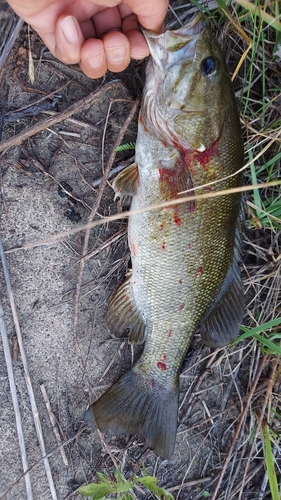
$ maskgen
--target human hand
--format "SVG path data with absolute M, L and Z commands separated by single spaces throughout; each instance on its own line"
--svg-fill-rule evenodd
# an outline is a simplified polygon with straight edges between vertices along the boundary
M 138 22 L 145 28 L 160 33 L 168 6 L 168 0 L 23 0 L 7 0 L 16 13 L 32 26 L 52 53 L 63 62 L 67 64 L 79 63 L 83 72 L 90 78 L 98 78 L 104 75 L 107 69 L 114 72 L 123 71 L 129 64 L 130 58 L 141 59 L 149 55 L 149 50 L 145 40 L 139 28 Z

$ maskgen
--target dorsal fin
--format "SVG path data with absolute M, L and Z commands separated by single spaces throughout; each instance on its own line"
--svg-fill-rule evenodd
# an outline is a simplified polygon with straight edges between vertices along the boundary
M 236 237 L 233 263 L 228 272 L 221 290 L 212 309 L 207 317 L 201 322 L 201 337 L 206 345 L 213 348 L 222 347 L 231 343 L 238 335 L 244 312 L 244 292 L 242 280 L 239 268 L 240 252 L 240 233 L 238 228 L 236 231 Z

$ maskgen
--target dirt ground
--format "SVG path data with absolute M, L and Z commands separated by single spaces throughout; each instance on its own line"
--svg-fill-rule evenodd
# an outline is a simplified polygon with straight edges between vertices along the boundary
M 170 462 L 159 459 L 140 441 L 133 437 L 104 437 L 87 429 L 82 420 L 88 404 L 96 399 L 141 353 L 130 347 L 125 339 L 113 339 L 107 330 L 106 319 L 108 297 L 124 274 L 129 260 L 126 238 L 126 222 L 122 220 L 97 227 L 90 232 L 88 250 L 94 256 L 85 259 L 79 296 L 79 315 L 75 295 L 81 274 L 81 256 L 86 232 L 78 232 L 52 242 L 29 248 L 24 246 L 66 231 L 70 231 L 87 222 L 98 195 L 99 184 L 118 135 L 136 99 L 140 94 L 143 82 L 143 65 L 134 63 L 118 78 L 122 83 L 115 83 L 116 75 L 108 74 L 104 81 L 91 81 L 75 67 L 66 67 L 54 59 L 35 34 L 24 25 L 1 72 L 1 107 L 6 115 L 2 135 L 2 143 L 48 118 L 53 119 L 62 112 L 99 89 L 101 85 L 108 84 L 107 91 L 67 119 L 51 124 L 1 153 L 1 219 L 0 234 L 6 254 L 7 263 L 31 381 L 37 406 L 56 495 L 51 493 L 34 424 L 34 416 L 28 395 L 22 358 L 19 352 L 12 312 L 2 271 L 0 274 L 0 288 L 22 423 L 33 495 L 36 500 L 83 498 L 75 491 L 80 485 L 96 480 L 97 470 L 111 476 L 117 465 L 126 477 L 141 472 L 142 463 L 149 474 L 157 476 L 160 485 L 168 489 L 178 500 L 207 498 L 218 478 L 231 444 L 239 417 L 260 362 L 260 355 L 254 344 L 213 351 L 203 346 L 200 336 L 196 335 L 186 359 L 182 372 L 178 431 L 176 449 Z M 27 499 L 18 439 L 3 347 L 0 342 L 0 498 L 19 500 Z M 245 442 L 240 442 L 230 464 L 233 469 L 237 460 L 239 473 L 222 482 L 219 498 L 237 498 L 245 461 Z M 243 498 L 254 500 L 264 474 L 261 450 L 257 447 Z M 95 219 L 116 213 L 118 209 L 109 180 L 104 190 Z M 61 442 L 70 441 L 63 448 L 65 456 L 58 446 L 43 393 L 45 388 Z M 135 141 L 137 118 L 136 113 L 126 132 L 123 143 Z M 42 108 L 39 115 L 23 116 L 24 109 L 35 103 Z M 35 77 L 34 84 L 29 79 L 29 45 L 33 58 Z M 127 160 L 133 152 L 118 152 L 113 166 Z M 6 24 L 10 11 L 1 3 L 1 18 Z M 7 119 L 7 114 L 15 110 L 22 112 L 12 122 Z M 154 498 L 148 492 L 137 491 L 136 498 Z M 252 426 L 250 417 L 243 424 L 247 436 Z M 225 496 L 230 486 L 233 496 Z

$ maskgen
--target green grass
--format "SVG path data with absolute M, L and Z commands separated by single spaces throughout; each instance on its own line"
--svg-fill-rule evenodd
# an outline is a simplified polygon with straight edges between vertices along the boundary
M 174 500 L 173 496 L 163 488 L 159 487 L 157 483 L 157 478 L 146 473 L 146 472 L 143 468 L 143 476 L 139 477 L 134 474 L 129 480 L 125 479 L 120 470 L 116 469 L 114 479 L 110 479 L 100 472 L 97 472 L 99 482 L 94 483 L 83 486 L 78 489 L 79 493 L 83 496 L 90 497 L 94 500 L 99 500 L 113 498 L 108 496 L 112 494 L 117 496 L 115 498 L 122 500 L 134 500 L 136 497 L 134 493 L 135 488 L 139 486 L 146 487 L 144 488 L 154 495 L 154 498 L 161 500 Z
M 245 339 L 251 337 L 255 338 L 259 342 L 261 346 L 263 351 L 281 357 L 281 348 L 280 344 L 281 338 L 281 318 L 277 318 L 268 322 L 253 328 L 246 328 L 241 325 L 241 329 L 244 333 L 239 336 L 233 343 L 236 344 Z M 272 331 L 272 329 L 277 326 L 280 326 L 279 332 Z M 265 335 L 261 335 L 262 332 Z

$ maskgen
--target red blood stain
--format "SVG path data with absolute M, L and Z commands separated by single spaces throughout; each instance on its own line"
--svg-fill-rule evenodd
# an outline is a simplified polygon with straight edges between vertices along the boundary
M 129 301 L 129 296 L 127 294 L 125 297 L 126 302 L 128 299 Z
M 179 146 L 178 147 L 181 151 L 185 162 L 189 169 L 190 173 L 193 173 L 194 168 L 194 160 L 197 160 L 205 171 L 213 157 L 217 157 L 221 155 L 218 148 L 218 143 L 220 139 L 220 136 L 213 144 L 208 147 L 205 151 L 201 152 L 189 150 L 186 150 Z
M 182 279 L 180 279 L 179 282 L 179 284 L 182 284 Z
M 162 243 L 162 249 L 165 250 L 166 248 L 166 243 L 164 240 Z
M 155 382 L 153 379 L 151 382 L 151 387 L 154 388 L 155 388 Z
M 174 167 L 175 168 L 159 167 L 160 183 L 160 191 L 162 195 L 165 199 L 175 199 L 179 192 L 193 187 L 189 174 L 187 165 L 183 159 L 179 158 Z
M 157 365 L 158 368 L 163 371 L 166 371 L 167 368 L 165 363 L 161 362 L 158 362 Z
M 172 336 L 172 329 L 170 329 L 168 333 L 168 338 L 171 338 Z
M 136 256 L 137 252 L 136 244 L 132 242 L 130 243 L 132 254 L 134 257 Z
M 208 165 L 213 157 L 218 157 L 220 154 L 218 148 L 218 141 L 216 141 L 208 148 L 204 151 L 195 156 L 204 170 L 205 170 Z
M 159 228 L 161 229 L 159 230 L 163 230 L 164 226 L 164 224 L 160 224 Z
M 180 305 L 179 310 L 183 310 L 183 309 L 185 306 L 185 304 L 184 303 Z
M 174 212 L 174 214 L 173 215 L 175 224 L 178 226 L 181 226 L 182 222 L 181 218 L 180 218 L 178 213 L 175 209 Z
M 195 274 L 195 278 L 196 278 L 203 274 L 203 272 L 204 272 L 202 267 L 201 266 L 199 267 L 198 268 Z
M 189 164 L 185 161 L 185 157 L 183 158 L 179 158 L 175 164 L 174 168 L 170 168 L 159 166 L 159 175 L 160 177 L 159 182 L 160 192 L 164 200 L 176 199 L 179 193 L 183 191 L 192 189 L 193 187 L 192 178 L 191 180 L 190 173 Z M 188 212 L 193 212 L 195 209 L 195 205 L 194 201 L 192 201 L 181 205 L 181 210 L 185 210 Z M 181 222 L 179 215 L 177 213 L 178 208 L 179 207 L 175 206 L 167 209 L 174 210 L 174 219 L 176 224 L 180 226 Z M 194 194 L 191 191 L 190 194 Z

